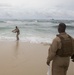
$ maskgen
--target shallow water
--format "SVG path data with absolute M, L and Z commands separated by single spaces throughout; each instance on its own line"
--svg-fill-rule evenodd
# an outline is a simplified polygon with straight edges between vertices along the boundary
M 16 40 L 16 34 L 11 32 L 13 31 L 11 30 L 14 30 L 16 25 L 17 26 L 18 26 L 20 30 L 20 36 L 19 34 L 20 40 L 21 41 L 30 42 L 39 43 L 43 43 L 41 42 L 46 43 L 51 43 L 53 38 L 57 35 L 55 34 L 58 34 L 57 27 L 60 22 L 63 22 L 67 24 L 67 33 L 68 33 L 74 37 L 73 33 L 74 33 L 73 29 L 74 31 L 74 21 L 72 20 L 3 20 L 1 21 L 0 22 L 0 40 Z

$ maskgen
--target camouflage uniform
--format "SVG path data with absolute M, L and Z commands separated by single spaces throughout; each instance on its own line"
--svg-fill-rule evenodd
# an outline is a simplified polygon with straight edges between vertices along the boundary
M 47 60 L 47 62 L 51 63 L 49 62 L 52 60 L 53 60 L 52 63 L 52 75 L 66 75 L 69 65 L 70 59 L 70 57 L 61 57 L 57 55 L 56 54 L 57 50 L 60 49 L 61 49 L 61 42 L 60 38 L 56 36 L 56 37 L 53 41 L 49 49 Z M 60 33 L 61 36 L 65 38 L 67 38 L 69 36 L 65 33 Z

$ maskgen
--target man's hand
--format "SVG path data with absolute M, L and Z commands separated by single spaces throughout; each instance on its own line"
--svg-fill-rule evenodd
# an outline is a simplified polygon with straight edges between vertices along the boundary
M 46 62 L 49 67 L 50 62 L 46 61 L 48 62 Z
M 72 61 L 73 63 L 74 61 L 74 53 L 71 57 Z
M 72 59 L 72 62 L 74 62 L 74 59 Z

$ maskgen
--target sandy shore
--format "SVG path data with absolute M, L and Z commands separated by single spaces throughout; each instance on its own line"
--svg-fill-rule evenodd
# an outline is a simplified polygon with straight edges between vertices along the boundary
M 47 71 L 48 67 L 46 64 L 47 53 L 48 51 L 49 46 L 47 45 L 41 44 L 27 43 L 23 42 L 11 41 L 0 41 L 0 75 L 47 75 Z M 68 73 L 68 75 L 74 75 L 74 70 L 73 72 L 74 68 L 74 63 L 71 62 L 70 65 Z
M 46 75 L 47 69 L 46 60 L 47 56 L 47 52 L 48 46 L 41 44 L 36 44 L 32 43 L 34 44 L 30 43 L 21 42 L 11 41 L 0 41 L 0 75 Z

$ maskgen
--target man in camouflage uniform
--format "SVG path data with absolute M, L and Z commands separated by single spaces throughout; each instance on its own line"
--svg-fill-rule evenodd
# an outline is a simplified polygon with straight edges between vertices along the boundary
M 67 74 L 67 70 L 68 70 L 69 64 L 70 63 L 70 56 L 66 56 L 65 57 L 63 56 L 62 57 L 58 55 L 57 52 L 58 49 L 61 49 L 61 39 L 57 35 L 56 38 L 53 41 L 48 51 L 48 57 L 47 57 L 47 65 L 49 65 L 51 60 L 52 61 L 52 75 L 66 75 Z M 60 23 L 58 27 L 58 31 L 61 36 L 66 39 L 68 37 L 68 34 L 65 32 L 66 26 L 64 23 Z M 73 44 L 73 40 L 72 40 L 72 44 Z M 52 60 L 53 60 L 53 61 Z

